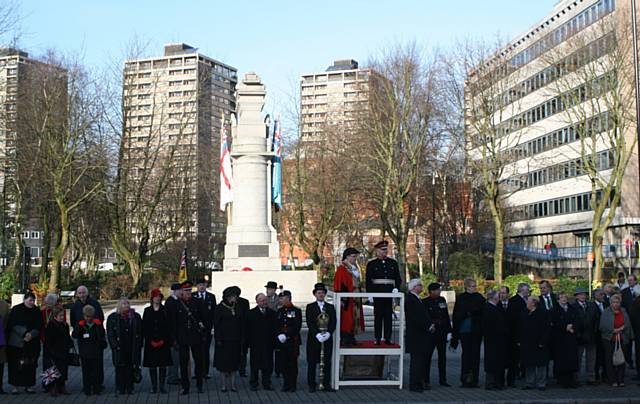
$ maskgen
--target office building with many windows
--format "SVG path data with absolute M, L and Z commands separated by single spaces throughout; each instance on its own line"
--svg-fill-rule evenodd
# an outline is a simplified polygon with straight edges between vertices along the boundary
M 470 161 L 477 162 L 486 157 L 489 143 L 495 148 L 497 158 L 503 162 L 500 173 L 501 203 L 505 212 L 505 241 L 508 252 L 534 257 L 545 254 L 545 247 L 552 242 L 567 258 L 584 259 L 592 244 L 591 233 L 594 216 L 594 198 L 599 201 L 606 197 L 604 216 L 609 215 L 611 202 L 620 197 L 611 224 L 603 236 L 605 257 L 616 259 L 631 258 L 623 264 L 637 266 L 637 249 L 632 246 L 640 237 L 640 216 L 638 146 L 635 142 L 636 134 L 634 75 L 618 71 L 620 64 L 633 65 L 632 52 L 620 60 L 614 60 L 622 42 L 630 42 L 631 2 L 618 0 L 563 0 L 558 2 L 550 14 L 499 51 L 484 60 L 468 78 L 465 97 L 467 145 Z M 629 161 L 623 176 L 612 192 L 606 192 L 616 167 L 624 160 L 625 154 L 616 149 L 620 138 L 624 138 Z M 478 115 L 480 93 L 488 88 L 493 94 L 491 112 L 482 117 Z M 612 101 L 619 88 L 629 88 L 628 98 Z M 627 124 L 621 125 L 620 110 L 629 117 Z

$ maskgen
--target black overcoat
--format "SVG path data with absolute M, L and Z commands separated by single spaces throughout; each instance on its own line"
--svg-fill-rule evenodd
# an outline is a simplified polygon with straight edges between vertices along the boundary
M 520 349 L 520 359 L 523 367 L 539 367 L 546 366 L 549 361 L 549 343 L 551 332 L 551 327 L 548 314 L 544 309 L 539 307 L 532 312 L 526 311 L 521 314 L 519 339 Z
M 432 334 L 428 331 L 432 324 L 427 307 L 417 296 L 412 293 L 407 293 L 405 300 L 406 337 L 405 351 L 410 354 L 423 354 L 428 352 L 432 343 Z
M 509 333 L 505 316 L 503 310 L 492 304 L 487 302 L 484 307 L 482 316 L 483 322 L 484 361 L 484 368 L 486 372 L 494 372 L 503 371 L 507 365 L 508 354 L 507 346 Z
M 572 306 L 575 308 L 576 314 L 576 319 L 575 326 L 578 345 L 587 345 L 596 343 L 598 341 L 596 338 L 598 330 L 600 317 L 600 311 L 594 302 L 587 301 L 585 309 L 583 309 L 577 300 Z
M 553 332 L 552 336 L 554 343 L 553 357 L 554 363 L 554 368 L 559 372 L 573 372 L 578 370 L 578 347 L 577 336 L 575 331 L 576 325 L 576 319 L 577 313 L 574 307 L 568 305 L 565 311 L 559 304 L 551 311 Z M 569 325 L 573 326 L 574 332 L 566 331 Z
M 142 323 L 142 328 L 144 343 L 144 358 L 143 367 L 164 367 L 172 365 L 170 346 L 172 345 L 170 324 L 168 314 L 166 308 L 161 304 L 158 311 L 154 311 L 153 306 L 146 307 L 143 314 Z M 154 347 L 154 345 L 162 345 Z
M 257 369 L 266 370 L 273 369 L 273 353 L 276 341 L 276 312 L 266 307 L 264 316 L 257 306 L 248 312 L 245 339 L 249 349 L 250 359 L 250 365 L 252 369 Z
M 139 314 L 131 310 L 128 319 L 122 319 L 120 314 L 116 312 L 110 314 L 107 320 L 107 338 L 112 351 L 112 361 L 114 366 L 122 366 L 127 365 L 139 366 L 141 362 L 142 334 L 142 320 Z M 125 321 L 129 321 L 127 328 L 123 327 Z

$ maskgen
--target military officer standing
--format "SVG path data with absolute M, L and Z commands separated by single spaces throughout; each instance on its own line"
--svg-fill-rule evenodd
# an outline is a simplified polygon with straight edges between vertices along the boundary
M 202 310 L 200 302 L 192 297 L 191 291 L 192 285 L 190 282 L 186 281 L 181 284 L 182 292 L 176 308 L 175 318 L 176 320 L 175 331 L 176 343 L 179 351 L 179 355 L 182 390 L 183 395 L 189 394 L 190 387 L 189 372 L 189 350 L 195 363 L 195 371 L 198 393 L 203 393 L 204 364 L 203 349 L 203 344 L 206 339 L 206 328 L 203 321 Z
M 214 313 L 217 304 L 215 295 L 207 291 L 207 279 L 202 278 L 197 281 L 196 288 L 198 289 L 192 295 L 192 297 L 198 300 L 201 304 L 203 323 L 206 329 L 206 339 L 203 337 L 204 374 L 206 379 L 210 378 L 209 373 L 211 354 L 210 350 L 212 341 L 212 334 Z
M 446 352 L 447 336 L 452 330 L 447 302 L 445 298 L 441 296 L 442 286 L 438 283 L 432 283 L 428 285 L 428 291 L 429 295 L 423 300 L 432 321 L 435 327 L 432 333 L 433 344 L 430 345 L 427 358 L 426 378 L 426 382 L 430 383 L 430 365 L 434 350 L 437 350 L 438 356 L 439 384 L 444 387 L 451 387 L 447 382 L 446 371 Z
M 377 258 L 368 262 L 366 269 L 366 291 L 377 293 L 396 293 L 402 282 L 399 271 L 397 261 L 388 257 L 388 241 L 382 240 L 374 246 Z M 391 339 L 392 329 L 393 299 L 389 298 L 374 298 L 374 326 L 375 344 L 379 346 L 383 333 L 383 324 L 384 326 L 384 339 L 386 344 L 390 345 L 394 344 Z
M 291 303 L 291 291 L 285 290 L 280 294 L 282 307 L 277 312 L 277 344 L 281 352 L 283 383 L 282 392 L 295 392 L 298 373 L 298 365 L 299 347 L 301 344 L 300 332 L 302 324 L 302 311 Z

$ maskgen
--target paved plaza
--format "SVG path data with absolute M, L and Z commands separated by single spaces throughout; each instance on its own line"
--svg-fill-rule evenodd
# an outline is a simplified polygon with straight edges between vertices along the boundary
M 505 403 L 542 402 L 565 403 L 640 403 L 640 388 L 631 379 L 632 374 L 627 372 L 627 386 L 623 388 L 614 388 L 607 386 L 585 386 L 578 389 L 566 390 L 552 383 L 545 392 L 524 390 L 519 387 L 498 392 L 479 389 L 463 389 L 458 386 L 460 359 L 460 350 L 448 353 L 448 381 L 454 387 L 446 388 L 432 384 L 432 390 L 421 394 L 410 392 L 407 387 L 408 377 L 408 357 L 405 357 L 405 388 L 401 390 L 385 387 L 343 387 L 340 391 L 332 393 L 323 392 L 309 393 L 306 384 L 306 368 L 304 343 L 300 353 L 299 368 L 298 391 L 294 393 L 280 393 L 281 379 L 274 378 L 274 391 L 250 391 L 247 378 L 238 378 L 238 393 L 220 393 L 219 376 L 213 371 L 214 376 L 206 382 L 206 390 L 204 394 L 196 394 L 194 385 L 190 396 L 181 396 L 179 386 L 169 386 L 169 394 L 149 394 L 150 384 L 146 370 L 143 369 L 143 382 L 135 387 L 136 391 L 133 395 L 116 397 L 114 393 L 114 372 L 111 362 L 109 349 L 105 353 L 105 364 L 106 392 L 99 396 L 88 397 L 81 393 L 81 376 L 79 368 L 71 368 L 68 388 L 73 394 L 67 397 L 52 398 L 39 391 L 36 395 L 21 394 L 16 396 L 8 395 L 0 396 L 0 404 L 38 404 L 43 402 L 86 403 L 106 404 L 111 403 L 128 403 L 135 404 L 160 403 L 322 403 L 327 402 L 364 403 L 443 402 L 468 403 L 475 402 Z M 432 381 L 437 381 L 437 369 L 434 359 L 432 369 Z M 306 341 L 306 331 L 302 339 Z

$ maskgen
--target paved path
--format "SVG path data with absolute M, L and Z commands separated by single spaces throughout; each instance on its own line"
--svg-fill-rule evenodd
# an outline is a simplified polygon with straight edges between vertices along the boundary
M 578 389 L 566 390 L 551 383 L 546 391 L 524 391 L 519 388 L 497 392 L 480 389 L 463 389 L 458 386 L 460 359 L 460 350 L 448 353 L 448 381 L 455 387 L 447 388 L 434 385 L 433 390 L 421 394 L 408 391 L 394 388 L 356 387 L 343 387 L 339 392 L 331 393 L 319 392 L 311 394 L 306 387 L 306 369 L 304 343 L 300 354 L 298 390 L 296 393 L 283 393 L 279 391 L 281 379 L 273 378 L 276 391 L 268 392 L 262 391 L 250 392 L 247 378 L 238 378 L 239 393 L 221 393 L 218 374 L 206 382 L 206 394 L 196 394 L 194 385 L 189 396 L 181 396 L 179 386 L 170 386 L 169 395 L 149 395 L 150 384 L 146 370 L 143 370 L 143 382 L 137 386 L 134 395 L 114 397 L 114 373 L 110 358 L 110 350 L 105 351 L 105 374 L 107 391 L 103 395 L 87 397 L 81 393 L 81 376 L 79 368 L 70 368 L 69 390 L 74 394 L 68 397 L 51 398 L 40 392 L 34 395 L 0 396 L 0 404 L 38 404 L 45 402 L 84 404 L 93 403 L 99 404 L 126 403 L 130 404 L 201 403 L 313 403 L 338 402 L 363 403 L 444 402 L 467 403 L 481 402 L 500 403 L 540 403 L 544 402 L 563 403 L 640 403 L 640 388 L 630 379 L 632 370 L 627 372 L 627 388 L 614 388 L 607 386 L 585 386 Z M 437 381 L 437 369 L 434 358 L 432 369 L 432 380 Z M 408 378 L 408 357 L 405 357 L 405 385 Z M 142 306 L 134 306 L 138 312 L 142 311 Z M 306 341 L 306 331 L 302 339 Z

